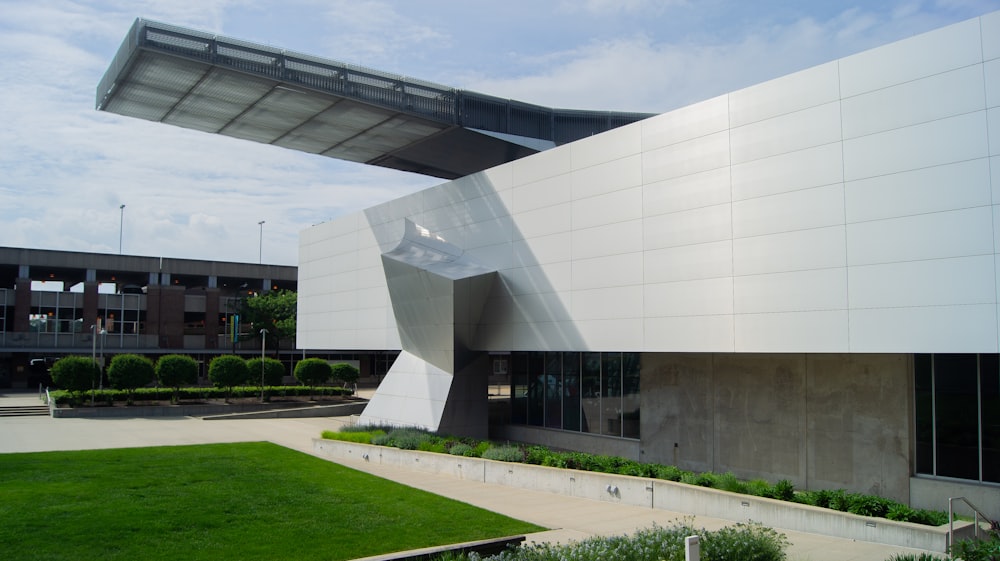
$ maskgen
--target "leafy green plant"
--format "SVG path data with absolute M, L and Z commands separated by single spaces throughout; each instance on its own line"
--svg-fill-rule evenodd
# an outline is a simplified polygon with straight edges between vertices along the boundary
M 781 561 L 786 558 L 784 550 L 788 544 L 787 537 L 773 530 L 756 524 L 739 524 L 713 531 L 693 527 L 689 521 L 680 521 L 666 527 L 655 526 L 640 530 L 629 536 L 595 536 L 579 541 L 564 544 L 536 543 L 512 549 L 486 559 L 496 561 L 683 561 L 685 557 L 684 539 L 688 536 L 698 534 L 701 538 L 701 559 L 708 561 L 743 559 L 758 561 Z M 477 561 L 481 559 L 477 554 L 465 556 L 452 556 L 447 559 L 467 559 Z
M 187 355 L 171 354 L 160 357 L 155 364 L 155 375 L 160 384 L 174 389 L 173 402 L 177 402 L 179 398 L 179 391 L 181 386 L 192 385 L 197 382 L 198 372 L 198 364 L 193 358 Z
M 895 554 L 886 561 L 948 561 L 948 557 L 942 557 L 926 552 L 916 553 Z
M 473 447 L 467 444 L 463 443 L 457 443 L 448 449 L 448 453 L 452 455 L 461 456 L 470 456 L 473 450 Z
M 524 458 L 524 453 L 522 449 L 516 446 L 508 445 L 501 445 L 488 448 L 481 456 L 485 459 L 509 462 L 523 462 Z
M 885 517 L 895 502 L 885 498 L 869 495 L 851 495 L 848 507 L 848 512 L 860 515 L 874 517 Z
M 743 494 L 747 494 L 747 485 L 736 477 L 733 473 L 728 472 L 716 477 L 714 487 L 720 490 Z
M 246 361 L 235 355 L 221 355 L 212 359 L 212 362 L 208 363 L 208 377 L 216 387 L 225 388 L 227 398 L 232 391 L 233 387 L 241 384 L 245 384 L 250 375 Z
M 134 354 L 120 354 L 113 357 L 107 372 L 109 384 L 116 389 L 124 389 L 127 394 L 127 402 L 131 403 L 133 390 L 152 382 L 155 376 L 155 368 L 153 362 L 146 357 Z
M 99 373 L 99 369 L 94 361 L 88 357 L 76 356 L 67 356 L 56 361 L 50 369 L 50 373 L 55 384 L 59 387 L 70 392 L 81 392 L 92 389 Z
M 1000 557 L 1000 531 L 994 530 L 989 532 L 989 538 L 980 540 L 970 539 L 957 541 L 950 550 L 950 554 L 955 558 L 961 559 L 963 561 L 997 561 Z
M 248 380 L 254 380 L 254 382 L 259 384 L 263 373 L 263 382 L 265 386 L 281 386 L 285 375 L 285 365 L 278 360 L 268 357 L 263 358 L 258 357 L 247 360 Z
M 298 362 L 294 369 L 294 377 L 301 383 L 305 385 L 322 385 L 329 381 L 332 374 L 332 369 L 329 363 L 319 358 L 307 358 Z
M 343 363 L 339 363 L 331 366 L 331 378 L 346 385 L 347 384 L 356 383 L 360 375 L 359 369 L 349 364 Z
M 794 485 L 788 479 L 782 479 L 775 483 L 769 495 L 764 495 L 776 499 L 787 501 L 794 501 L 795 493 Z

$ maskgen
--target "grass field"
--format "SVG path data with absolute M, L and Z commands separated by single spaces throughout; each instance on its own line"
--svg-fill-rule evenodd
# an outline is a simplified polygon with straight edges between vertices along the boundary
M 68 452 L 0 454 L 0 558 L 19 561 L 46 560 L 84 561 L 89 560 L 336 561 L 395 551 L 539 531 L 536 526 L 375 477 L 269 443 L 248 443 Z

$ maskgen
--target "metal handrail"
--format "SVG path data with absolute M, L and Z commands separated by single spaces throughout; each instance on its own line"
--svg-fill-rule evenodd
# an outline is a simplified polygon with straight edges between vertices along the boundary
M 960 500 L 973 510 L 975 519 L 975 538 L 980 540 L 980 519 L 990 524 L 991 529 L 998 529 L 998 523 L 992 520 L 987 516 L 976 506 L 964 497 L 951 497 L 948 499 L 949 505 L 949 547 L 954 546 L 954 515 L 953 502 Z

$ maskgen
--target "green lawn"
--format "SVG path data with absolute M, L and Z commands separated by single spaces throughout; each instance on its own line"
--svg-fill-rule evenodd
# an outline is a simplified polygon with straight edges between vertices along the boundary
M 69 452 L 0 454 L 0 558 L 14 560 L 128 560 L 284 561 L 343 560 L 395 551 L 539 531 L 539 527 L 375 477 L 269 443 L 250 443 Z

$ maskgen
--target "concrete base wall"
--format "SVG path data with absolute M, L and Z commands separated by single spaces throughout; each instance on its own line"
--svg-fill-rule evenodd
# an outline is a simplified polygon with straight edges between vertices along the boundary
M 910 487 L 912 366 L 910 354 L 692 354 L 644 353 L 642 358 L 641 421 L 641 460 L 669 464 L 693 471 L 732 472 L 742 478 L 788 479 L 799 488 L 843 488 L 909 502 Z
M 992 520 L 1000 520 L 1000 485 L 980 484 L 923 477 L 912 477 L 910 483 L 911 505 L 916 508 L 940 510 L 948 510 L 949 498 L 964 497 L 973 504 Z M 975 514 L 963 501 L 954 501 L 954 513 L 971 517 Z

